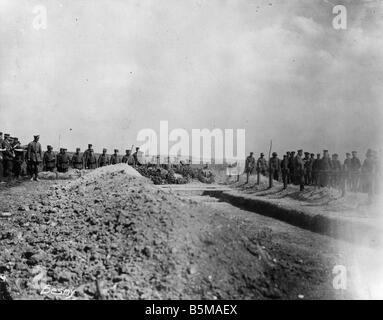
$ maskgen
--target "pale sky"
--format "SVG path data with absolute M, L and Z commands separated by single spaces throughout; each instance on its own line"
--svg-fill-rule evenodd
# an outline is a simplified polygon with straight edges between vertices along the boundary
M 340 153 L 357 149 L 362 155 L 368 147 L 377 148 L 381 140 L 383 84 L 383 1 L 281 0 L 197 0 L 60 0 L 0 0 L 0 131 L 10 133 L 26 143 L 38 132 L 44 148 L 51 143 L 57 150 L 60 133 L 62 145 L 72 150 L 79 145 L 83 151 L 90 142 L 98 152 L 103 148 L 123 150 L 135 143 L 139 129 L 150 128 L 159 131 L 159 120 L 168 120 L 170 128 L 199 129 L 246 129 L 246 152 L 267 152 L 270 138 L 276 151 L 304 149 L 315 153 L 325 148 Z M 332 25 L 334 4 L 344 4 L 348 10 L 347 30 L 335 30 Z M 45 5 L 47 12 L 47 29 L 36 30 L 33 26 L 36 5 Z

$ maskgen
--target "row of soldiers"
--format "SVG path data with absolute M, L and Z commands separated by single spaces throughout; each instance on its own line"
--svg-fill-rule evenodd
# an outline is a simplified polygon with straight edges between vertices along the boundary
M 0 131 L 0 180 L 4 177 L 9 179 L 13 177 L 18 178 L 25 173 L 30 175 L 32 180 L 38 180 L 39 168 L 42 166 L 43 171 L 50 171 L 67 172 L 70 167 L 77 169 L 95 169 L 99 167 L 121 163 L 126 163 L 133 166 L 141 165 L 138 155 L 139 151 L 139 147 L 136 148 L 136 152 L 132 153 L 132 150 L 126 150 L 126 154 L 121 157 L 117 149 L 114 150 L 114 154 L 110 156 L 107 153 L 107 149 L 103 149 L 102 154 L 97 157 L 94 152 L 92 144 L 88 144 L 88 149 L 82 154 L 80 148 L 77 148 L 75 153 L 71 156 L 67 153 L 67 148 L 61 148 L 59 153 L 54 152 L 52 146 L 48 145 L 47 150 L 43 152 L 39 141 L 40 135 L 34 135 L 34 139 L 26 146 L 22 146 L 18 138 L 9 136 L 11 134 L 4 134 Z M 23 167 L 26 167 L 26 172 L 23 172 Z
M 252 151 L 246 160 L 245 171 L 247 174 L 247 183 L 250 173 L 251 175 L 255 169 L 258 176 L 257 182 L 259 185 L 259 174 L 266 175 L 268 172 L 270 179 L 270 187 L 273 180 L 282 180 L 284 189 L 291 183 L 300 185 L 300 191 L 304 190 L 304 185 L 314 185 L 320 187 L 330 186 L 342 189 L 347 188 L 354 192 L 360 191 L 360 187 L 361 176 L 365 177 L 367 192 L 371 189 L 373 179 L 378 176 L 379 169 L 378 162 L 378 156 L 376 151 L 369 149 L 366 154 L 366 158 L 362 164 L 355 151 L 346 154 L 345 159 L 342 164 L 337 153 L 329 155 L 328 150 L 323 150 L 323 155 L 310 153 L 299 149 L 296 155 L 294 151 L 288 152 L 284 155 L 282 160 L 278 158 L 277 152 L 273 152 L 269 162 L 265 158 L 262 152 L 256 162 Z
M 99 167 L 121 163 L 126 163 L 132 166 L 141 165 L 138 157 L 139 147 L 136 147 L 136 151 L 132 155 L 132 150 L 126 150 L 125 156 L 120 157 L 118 149 L 115 149 L 113 154 L 110 157 L 107 153 L 107 149 L 104 148 L 101 154 L 97 157 L 94 152 L 92 144 L 88 144 L 88 149 L 81 153 L 81 148 L 76 148 L 76 152 L 71 156 L 68 155 L 66 148 L 60 148 L 60 152 L 57 155 L 53 150 L 52 146 L 47 146 L 47 150 L 43 156 L 43 171 L 53 171 L 57 169 L 58 172 L 67 172 L 70 167 L 77 169 L 95 169 Z

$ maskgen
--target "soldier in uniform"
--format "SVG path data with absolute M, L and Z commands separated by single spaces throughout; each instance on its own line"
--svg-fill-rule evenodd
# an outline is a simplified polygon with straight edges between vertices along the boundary
M 287 188 L 289 173 L 289 161 L 288 156 L 290 156 L 286 154 L 283 156 L 283 160 L 281 162 L 281 169 L 283 184 L 283 189 L 285 189 Z
M 5 134 L 4 137 L 1 148 L 3 151 L 3 157 L 4 177 L 6 177 L 10 179 L 12 177 L 13 169 L 13 163 L 15 155 L 12 146 L 10 136 L 9 134 Z
M 84 163 L 86 167 L 87 162 L 87 158 L 90 152 L 90 148 L 91 150 L 93 146 L 91 145 L 93 144 L 88 144 L 88 149 L 86 150 L 85 151 L 83 155 Z
M 28 144 L 27 155 L 27 159 L 30 166 L 31 181 L 33 180 L 38 181 L 38 175 L 39 169 L 38 167 L 42 160 L 42 150 L 41 145 L 39 142 L 39 135 L 34 135 L 34 140 Z
M 56 156 L 53 150 L 52 146 L 48 145 L 47 147 L 47 151 L 44 153 L 43 158 L 43 170 L 52 172 L 55 170 L 56 166 Z
M 320 185 L 319 180 L 320 163 L 321 163 L 320 155 L 319 153 L 315 156 L 317 156 L 317 158 L 313 160 L 312 169 L 312 171 L 313 185 L 318 186 Z
M 295 164 L 295 151 L 291 151 L 290 153 L 289 166 L 290 177 L 291 183 L 295 184 L 296 182 Z
M 374 187 L 373 184 L 374 180 L 374 176 L 376 169 L 376 162 L 373 156 L 374 154 L 372 150 L 368 148 L 366 155 L 366 159 L 365 159 L 361 168 L 364 177 L 366 190 L 368 194 L 368 204 L 372 203 L 374 191 Z
M 90 148 L 87 157 L 86 168 L 89 169 L 96 169 L 97 167 L 97 159 L 94 153 L 94 150 Z
M 359 174 L 361 166 L 361 163 L 358 157 L 357 158 L 357 153 L 356 151 L 352 151 L 352 157 L 350 161 L 351 179 L 351 191 L 356 192 L 358 191 L 359 185 Z
M 351 155 L 350 153 L 346 153 L 346 159 L 344 160 L 343 167 L 344 176 L 347 188 L 351 188 Z
M 84 161 L 83 157 L 80 153 L 81 149 L 80 148 L 76 148 L 76 152 L 73 155 L 71 160 L 72 164 L 72 167 L 75 169 L 82 170 L 84 167 Z
M 110 160 L 108 155 L 107 154 L 107 150 L 108 149 L 104 148 L 101 155 L 99 156 L 98 161 L 98 167 L 101 167 L 106 166 L 110 164 Z
M 324 150 L 323 153 L 323 155 L 320 162 L 319 173 L 320 184 L 322 187 L 326 187 L 328 185 L 329 181 L 329 174 L 331 170 L 331 161 L 328 152 L 328 150 Z
M 258 186 L 260 182 L 260 174 L 265 175 L 266 175 L 267 166 L 267 162 L 265 158 L 263 153 L 260 153 L 260 157 L 257 160 L 256 166 L 257 176 L 257 182 Z
M 342 167 L 341 163 L 338 159 L 338 153 L 337 155 L 336 153 L 332 155 L 331 167 L 332 173 L 332 185 L 335 187 L 339 187 L 340 185 L 341 175 L 342 171 Z
M 273 180 L 279 180 L 279 173 L 281 168 L 280 164 L 280 160 L 278 157 L 276 152 L 273 152 L 272 154 L 272 158 L 270 159 L 269 168 L 269 187 L 272 187 L 273 184 Z
M 296 178 L 297 183 L 299 183 L 300 187 L 300 191 L 303 191 L 304 189 L 304 184 L 305 166 L 304 168 L 305 163 L 303 157 L 302 159 L 303 154 L 303 150 L 298 150 L 297 156 L 295 157 L 294 166 L 294 170 Z
M 136 147 L 136 151 L 133 153 L 134 163 L 135 166 L 141 166 L 141 162 L 140 164 L 138 157 L 139 147 Z
M 19 179 L 21 176 L 22 169 L 22 165 L 25 159 L 24 154 L 24 150 L 21 148 L 20 143 L 17 137 L 14 138 L 13 148 L 15 156 L 14 161 L 14 167 L 13 165 L 14 170 L 14 174 L 16 179 Z
M 118 154 L 119 150 L 117 148 L 116 150 L 115 148 L 114 153 L 111 157 L 110 160 L 110 164 L 112 165 L 120 163 L 120 158 Z
M 123 163 L 127 163 L 127 164 L 132 166 L 133 164 L 134 166 L 134 159 L 131 153 L 131 150 L 126 150 L 126 154 L 123 156 L 122 161 Z
M 247 184 L 249 181 L 249 177 L 252 173 L 255 167 L 255 159 L 253 155 L 255 153 L 251 152 L 250 151 L 250 155 L 246 158 L 245 165 L 245 171 L 247 179 L 246 182 Z
M 309 185 L 310 174 L 310 170 L 309 165 L 310 167 L 310 153 L 308 152 L 304 152 L 304 156 L 305 155 L 303 159 L 304 163 L 304 183 L 305 185 Z
M 67 150 L 66 148 L 62 148 L 62 152 L 57 162 L 58 171 L 64 173 L 68 172 L 68 171 L 70 164 L 70 158 L 68 154 L 67 153 L 66 154 Z

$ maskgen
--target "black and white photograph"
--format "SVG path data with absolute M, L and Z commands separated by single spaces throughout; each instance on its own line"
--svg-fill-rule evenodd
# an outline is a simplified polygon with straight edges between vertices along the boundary
M 165 319 L 205 315 L 240 316 L 241 302 L 252 300 L 383 300 L 383 177 L 382 173 L 383 77 L 383 0 L 0 0 L 0 300 L 118 300 L 147 302 L 139 311 L 143 317 L 161 316 Z M 190 301 L 188 308 L 167 305 L 166 301 Z

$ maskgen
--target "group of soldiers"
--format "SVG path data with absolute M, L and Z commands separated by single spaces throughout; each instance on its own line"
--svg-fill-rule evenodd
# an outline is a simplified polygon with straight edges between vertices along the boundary
M 302 192 L 305 185 L 312 185 L 320 187 L 330 186 L 338 188 L 342 190 L 348 189 L 353 192 L 362 191 L 362 184 L 368 194 L 372 193 L 377 181 L 379 170 L 378 154 L 375 150 L 367 149 L 366 158 L 362 164 L 356 152 L 346 153 L 346 157 L 342 164 L 337 153 L 330 155 L 328 150 L 323 150 L 323 155 L 306 152 L 302 150 L 287 152 L 283 155 L 283 159 L 279 158 L 276 152 L 272 152 L 272 157 L 267 161 L 262 152 L 256 161 L 253 152 L 246 158 L 245 169 L 248 184 L 250 174 L 257 172 L 257 182 L 259 185 L 259 178 L 260 174 L 265 175 L 269 174 L 270 188 L 274 180 L 282 180 L 284 189 L 291 183 L 299 185 Z
M 10 179 L 14 177 L 18 179 L 24 174 L 28 174 L 32 180 L 38 181 L 39 168 L 45 171 L 56 171 L 66 173 L 70 168 L 79 169 L 95 169 L 99 167 L 121 163 L 126 163 L 133 166 L 137 166 L 141 165 L 138 155 L 140 147 L 136 147 L 136 151 L 132 154 L 132 150 L 126 150 L 125 156 L 119 156 L 119 150 L 115 149 L 113 154 L 110 157 L 107 153 L 107 149 L 104 148 L 101 155 L 96 157 L 92 144 L 88 144 L 88 149 L 81 153 L 81 148 L 76 148 L 76 152 L 72 155 L 69 155 L 66 148 L 61 148 L 59 153 L 54 152 L 52 146 L 48 145 L 47 150 L 43 152 L 39 139 L 39 135 L 34 135 L 34 139 L 26 146 L 22 146 L 18 138 L 9 136 L 11 134 L 4 134 L 0 131 L 0 178 L 4 178 Z M 26 172 L 23 172 L 23 167 L 26 167 Z

